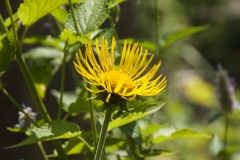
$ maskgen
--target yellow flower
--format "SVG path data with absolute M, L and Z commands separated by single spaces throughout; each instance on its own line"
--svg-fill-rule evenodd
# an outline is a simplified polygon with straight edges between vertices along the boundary
M 93 92 L 107 92 L 106 102 L 108 102 L 112 94 L 119 96 L 127 100 L 134 100 L 136 97 L 136 95 L 147 96 L 153 96 L 163 92 L 165 90 L 167 81 L 165 76 L 163 77 L 161 73 L 157 78 L 153 79 L 159 68 L 160 68 L 161 62 L 156 65 L 156 64 L 148 71 L 145 74 L 143 73 L 147 68 L 152 60 L 154 55 L 151 56 L 149 60 L 145 64 L 145 60 L 148 53 L 146 50 L 144 54 L 142 54 L 143 47 L 138 48 L 136 42 L 132 46 L 125 41 L 124 44 L 120 62 L 118 67 L 115 67 L 114 62 L 114 53 L 115 41 L 112 37 L 111 52 L 109 55 L 108 48 L 108 42 L 102 37 L 101 44 L 100 48 L 97 39 L 96 42 L 96 56 L 93 51 L 91 44 L 86 45 L 86 49 L 85 56 L 83 56 L 80 50 L 76 55 L 77 62 L 73 62 L 76 70 L 84 79 L 88 83 L 97 86 L 100 90 L 93 90 L 85 86 L 88 91 Z

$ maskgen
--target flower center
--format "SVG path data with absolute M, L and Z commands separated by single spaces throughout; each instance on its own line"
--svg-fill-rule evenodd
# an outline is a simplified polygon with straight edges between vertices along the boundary
M 127 86 L 127 91 L 125 92 L 129 92 L 133 90 L 135 85 L 135 84 L 129 76 L 125 73 L 123 73 L 119 71 L 111 71 L 107 72 L 103 74 L 104 80 L 105 85 L 108 86 L 110 82 L 110 86 L 113 93 L 115 89 L 118 84 L 121 83 L 120 91 L 124 90 Z

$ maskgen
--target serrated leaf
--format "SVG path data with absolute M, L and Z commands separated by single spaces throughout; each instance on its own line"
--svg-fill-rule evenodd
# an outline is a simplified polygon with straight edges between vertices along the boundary
M 134 121 L 141 118 L 156 112 L 165 104 L 165 101 L 163 101 L 156 103 L 152 103 L 150 104 L 146 102 L 135 101 L 133 102 L 128 102 L 128 109 L 130 110 L 129 112 L 125 112 L 120 116 L 114 120 L 113 120 L 109 123 L 108 130 L 109 131 L 115 128 L 122 126 L 126 124 Z
M 194 34 L 204 30 L 208 28 L 208 26 L 202 26 L 198 27 L 191 27 L 183 29 L 176 31 L 174 31 L 170 33 L 168 33 L 162 36 L 159 41 L 160 45 L 160 46 L 165 47 L 174 42 L 178 40 L 182 39 L 186 37 Z
M 153 134 L 153 136 L 152 143 L 156 144 L 157 143 L 161 143 L 167 141 L 178 139 L 189 138 L 211 138 L 212 136 L 208 134 L 199 133 L 195 131 L 188 129 L 184 129 L 176 130 L 175 128 L 171 127 L 167 128 L 162 128 L 158 131 Z
M 53 122 L 46 123 L 40 127 L 32 130 L 33 134 L 34 135 L 29 136 L 29 138 L 19 143 L 19 144 L 4 148 L 6 149 L 9 148 L 13 148 L 31 144 L 43 141 L 47 141 L 57 139 L 63 139 L 72 138 L 80 135 L 81 133 L 80 129 L 79 128 L 76 124 L 70 122 L 62 121 L 51 121 Z
M 66 10 L 62 8 L 58 8 L 54 10 L 50 13 L 50 14 L 60 22 L 63 23 L 66 21 L 68 14 Z
M 89 1 L 84 1 L 84 2 L 78 5 L 74 8 L 74 12 L 76 19 L 77 26 L 80 33 L 78 34 L 83 34 L 85 35 L 97 29 L 108 17 L 108 12 L 107 1 L 105 0 L 87 0 Z M 77 32 L 75 28 L 72 16 L 72 14 L 69 14 L 65 24 L 65 27 L 75 33 L 77 33 Z
M 104 39 L 108 41 L 108 47 L 112 46 L 111 45 L 113 34 L 114 30 L 114 26 L 113 25 L 110 29 L 106 29 L 101 31 L 93 37 L 93 41 L 95 44 L 96 40 L 97 39 L 99 43 L 100 46 L 101 44 L 102 37 L 104 37 Z
M 44 16 L 61 6 L 68 3 L 68 0 L 24 0 L 24 3 L 21 3 L 19 8 L 18 11 L 18 16 L 24 25 L 29 26 L 36 22 L 37 21 Z M 74 2 L 78 2 L 81 0 L 74 0 Z
M 5 72 L 8 67 L 8 65 L 12 62 L 14 55 L 16 48 L 15 50 L 14 40 L 14 36 L 12 31 L 11 31 L 6 34 L 0 35 L 0 72 Z
M 45 94 L 45 91 L 51 80 L 53 76 L 57 71 L 62 63 L 63 52 L 60 51 L 56 49 L 52 48 L 43 47 L 39 47 L 31 50 L 25 54 L 24 55 L 25 58 L 30 58 L 29 65 L 29 69 L 31 73 L 36 87 L 38 92 L 42 97 L 43 98 Z

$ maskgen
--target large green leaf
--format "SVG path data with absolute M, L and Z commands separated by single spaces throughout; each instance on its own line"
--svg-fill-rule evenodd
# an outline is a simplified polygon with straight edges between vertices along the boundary
M 189 129 L 182 129 L 178 130 L 172 127 L 161 127 L 157 132 L 153 133 L 153 136 L 152 143 L 154 143 L 154 144 L 163 142 L 177 139 L 190 138 L 211 138 L 212 136 L 208 134 L 200 133 L 196 131 Z
M 47 47 L 39 47 L 29 51 L 25 54 L 24 55 L 25 58 L 30 58 L 29 65 L 29 69 L 33 77 L 33 79 L 35 83 L 36 89 L 37 87 L 38 92 L 42 98 L 45 96 L 45 91 L 51 80 L 53 76 L 57 71 L 62 62 L 63 52 L 60 51 L 56 49 Z
M 47 141 L 57 139 L 63 139 L 72 138 L 80 135 L 81 133 L 81 132 L 79 128 L 76 124 L 70 122 L 62 121 L 51 121 L 53 122 L 43 124 L 41 127 L 37 128 L 32 130 L 32 135 L 27 139 L 17 144 L 6 148 L 11 148 L 18 147 L 35 143 L 43 141 Z
M 208 28 L 208 26 L 202 26 L 198 27 L 192 27 L 186 28 L 176 31 L 170 32 L 172 33 L 168 33 L 164 35 L 162 36 L 164 37 L 161 37 L 159 42 L 160 44 L 160 46 L 165 47 L 174 42 L 181 39 L 194 34 L 198 32 L 202 31 Z
M 85 35 L 97 29 L 108 17 L 108 10 L 107 1 L 105 0 L 88 0 L 78 5 L 74 8 L 74 12 L 76 19 L 77 26 L 80 33 Z M 75 33 L 77 33 L 76 28 L 75 30 L 74 22 L 72 16 L 72 14 L 69 14 L 65 24 L 65 27 Z
M 29 26 L 31 25 L 47 14 L 51 12 L 64 4 L 68 4 L 68 0 L 24 0 L 24 3 L 21 3 L 19 8 L 18 11 L 18 16 L 24 25 Z M 80 2 L 80 0 L 74 0 L 74 2 Z
M 134 101 L 132 102 L 128 102 L 128 108 L 130 111 L 128 112 L 124 112 L 121 116 L 110 122 L 108 127 L 108 131 L 113 130 L 111 129 L 116 128 L 122 126 L 126 124 L 134 121 L 141 118 L 156 112 L 165 104 L 165 101 L 163 101 L 156 103 L 150 103 L 152 104 L 145 102 L 138 101 Z
M 0 72 L 2 72 L 6 71 L 6 70 L 8 66 L 11 62 L 13 60 L 15 49 L 13 33 L 11 30 L 10 32 L 6 34 L 0 35 Z

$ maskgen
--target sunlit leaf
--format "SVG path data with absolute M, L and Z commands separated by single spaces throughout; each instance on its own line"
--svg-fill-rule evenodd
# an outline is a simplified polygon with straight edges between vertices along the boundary
M 65 22 L 67 18 L 68 14 L 66 10 L 62 8 L 58 8 L 54 10 L 50 13 L 50 14 L 60 22 L 62 23 L 66 23 Z
M 11 128 L 13 127 L 7 127 L 7 131 L 8 130 L 12 132 L 24 132 L 28 129 L 25 127 L 17 127 Z
M 204 30 L 208 28 L 208 26 L 201 26 L 199 27 L 192 27 L 186 28 L 176 31 L 170 32 L 172 33 L 168 33 L 164 35 L 163 34 L 163 38 L 162 36 L 159 41 L 160 45 L 160 46 L 165 47 L 174 42 L 181 39 L 194 34 Z
M 31 25 L 47 14 L 51 12 L 64 4 L 68 4 L 68 0 L 24 0 L 24 2 L 20 4 L 20 6 L 18 10 L 18 16 L 24 25 L 30 26 Z M 81 0 L 74 0 L 74 2 L 78 2 Z
M 206 134 L 200 133 L 190 129 L 182 129 L 178 130 L 172 127 L 167 127 L 169 128 L 162 128 L 158 131 L 153 134 L 153 139 L 152 141 L 154 144 L 163 142 L 177 139 L 190 138 L 211 138 L 212 136 L 208 134 Z
M 163 101 L 156 103 L 151 103 L 151 104 L 144 102 L 136 101 L 134 102 L 129 102 L 128 105 L 129 112 L 125 112 L 119 117 L 114 120 L 112 120 L 109 124 L 108 131 L 113 130 L 111 129 L 116 128 L 131 122 L 146 116 L 156 112 L 165 104 L 165 101 Z
M 5 26 L 8 27 L 11 25 L 11 19 L 8 17 L 5 21 Z M 14 22 L 18 20 L 18 16 L 17 13 L 13 14 L 12 17 Z
M 105 0 L 87 0 L 89 1 L 85 1 L 82 3 L 77 5 L 74 9 L 74 11 L 76 19 L 78 29 L 80 33 L 85 35 L 97 29 L 108 17 L 108 12 L 107 1 Z M 72 16 L 72 14 L 69 14 L 65 24 L 65 27 L 75 33 L 77 33 L 76 28 L 75 30 L 74 22 Z
M 29 138 L 21 142 L 20 143 L 6 148 L 11 148 L 18 147 L 35 143 L 43 141 L 47 141 L 57 139 L 61 139 L 72 138 L 80 135 L 81 133 L 81 132 L 79 128 L 76 124 L 70 122 L 62 121 L 51 121 L 53 122 L 46 123 L 40 127 L 32 130 L 33 134 L 34 135 L 29 136 Z

